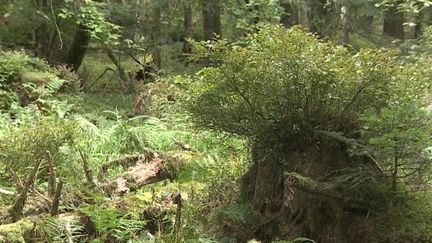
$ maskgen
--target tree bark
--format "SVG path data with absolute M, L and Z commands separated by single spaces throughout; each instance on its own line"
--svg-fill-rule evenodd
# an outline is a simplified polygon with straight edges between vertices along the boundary
M 218 36 L 220 37 L 222 33 L 221 28 L 221 9 L 219 0 L 204 0 L 203 2 L 202 13 L 203 20 L 204 38 L 206 40 L 212 40 L 216 37 Z
M 49 196 L 53 197 L 55 193 L 56 189 L 56 172 L 55 163 L 52 155 L 48 150 L 47 153 L 47 158 L 49 171 L 48 186 L 48 192 Z
M 341 8 L 340 28 L 340 38 L 339 43 L 342 45 L 347 45 L 349 42 L 349 8 L 348 4 L 344 4 Z
M 161 27 L 161 8 L 160 3 L 155 3 L 154 9 L 152 9 L 151 23 L 151 27 L 152 49 L 152 56 L 154 65 L 159 69 L 161 68 L 162 64 L 162 58 L 160 49 Z
M 192 10 L 192 3 L 189 1 L 188 0 L 185 4 L 184 9 L 184 34 L 183 45 L 183 49 L 182 49 L 184 54 L 189 54 L 193 51 L 192 50 L 190 43 L 188 41 L 189 38 L 192 38 L 193 34 L 193 29 Z
M 414 31 L 414 36 L 416 39 L 421 37 L 423 34 L 423 23 L 424 15 L 424 11 L 423 9 L 419 11 L 415 17 L 415 23 L 416 25 Z
M 177 172 L 177 166 L 179 165 L 174 158 L 165 158 L 156 153 L 147 153 L 134 156 L 128 156 L 122 159 L 107 163 L 104 172 L 106 174 L 107 168 L 118 165 L 126 166 L 134 164 L 134 166 L 130 167 L 128 171 L 118 176 L 113 180 L 105 183 L 102 186 L 102 190 L 109 195 L 123 195 L 136 190 L 146 185 L 174 177 Z
M 63 184 L 64 184 L 62 180 L 60 180 L 56 187 L 56 188 L 50 212 L 51 217 L 52 216 L 58 216 L 59 212 L 59 206 L 61 194 L 63 188 Z
M 284 12 L 281 17 L 280 22 L 283 26 L 287 28 L 295 25 L 299 24 L 299 18 L 297 8 L 297 6 L 296 6 L 291 3 L 282 3 L 281 6 L 283 8 Z
M 325 27 L 327 26 L 326 19 L 328 14 L 326 8 L 325 9 L 326 1 L 327 0 L 314 0 L 312 4 L 311 10 L 309 14 L 309 27 L 311 32 L 317 34 L 322 37 L 325 37 L 326 35 Z
M 36 175 L 42 161 L 42 159 L 37 159 L 34 167 L 26 182 L 25 186 L 23 188 L 18 197 L 15 201 L 11 209 L 10 208 L 10 213 L 13 222 L 17 222 L 19 220 L 23 217 L 23 211 L 27 197 L 27 193 L 30 188 L 33 184 L 36 178 Z
M 404 27 L 403 25 L 405 20 L 404 19 L 404 13 L 398 11 L 397 6 L 399 2 L 394 6 L 390 7 L 387 11 L 385 11 L 384 17 L 383 30 L 383 34 L 390 37 L 395 38 L 402 40 L 404 40 L 405 36 Z
M 119 77 L 122 82 L 121 84 L 122 88 L 125 93 L 129 93 L 133 92 L 134 88 L 132 78 L 126 74 L 126 73 L 123 67 L 120 62 L 114 54 L 112 50 L 111 49 L 107 49 L 107 55 L 113 63 L 116 66 Z
M 79 25 L 78 28 L 75 33 L 73 41 L 68 51 L 67 58 L 66 56 L 65 63 L 66 65 L 71 68 L 71 70 L 75 72 L 78 71 L 78 70 L 82 63 L 84 59 L 88 44 L 89 44 L 91 37 L 90 39 L 90 34 L 84 25 Z

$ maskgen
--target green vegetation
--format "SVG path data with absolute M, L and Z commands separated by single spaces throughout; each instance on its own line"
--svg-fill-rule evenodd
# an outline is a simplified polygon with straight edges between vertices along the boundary
M 244 0 L 238 1 L 144 0 L 86 1 L 64 0 L 0 0 L 0 242 L 347 242 L 430 242 L 432 238 L 432 194 L 431 189 L 432 142 L 431 78 L 432 2 L 423 0 L 328 1 L 324 0 Z

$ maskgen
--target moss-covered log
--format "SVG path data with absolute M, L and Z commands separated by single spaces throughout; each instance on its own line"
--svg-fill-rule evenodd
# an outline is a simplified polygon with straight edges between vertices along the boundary
M 285 180 L 284 185 L 285 183 L 285 191 L 290 191 L 294 193 L 294 190 L 299 190 L 319 196 L 331 197 L 336 198 L 342 198 L 343 196 L 341 192 L 337 188 L 336 184 L 329 183 L 316 181 L 308 177 L 303 176 L 295 172 L 285 172 L 284 174 Z
M 0 242 L 17 243 L 23 243 L 28 242 L 27 239 L 32 235 L 35 233 L 36 225 L 32 220 L 27 218 L 16 222 L 15 223 L 0 225 Z

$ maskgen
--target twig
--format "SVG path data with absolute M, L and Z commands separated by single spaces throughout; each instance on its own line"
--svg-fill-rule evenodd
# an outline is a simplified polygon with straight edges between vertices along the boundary
M 15 171 L 11 168 L 9 168 L 10 173 L 11 171 L 13 182 L 14 180 L 15 186 L 17 193 L 21 192 L 22 188 L 24 187 L 23 184 L 22 180 L 21 179 Z

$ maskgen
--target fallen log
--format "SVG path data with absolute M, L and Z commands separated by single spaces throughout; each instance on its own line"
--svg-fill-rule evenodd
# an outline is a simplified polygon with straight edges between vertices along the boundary
M 113 160 L 106 163 L 101 166 L 98 176 L 98 181 L 102 181 L 104 180 L 109 169 L 112 169 L 116 167 L 121 166 L 125 169 L 134 166 L 139 162 L 146 161 L 150 161 L 157 156 L 158 156 L 158 154 L 149 150 L 144 150 L 141 154 L 135 155 L 128 155 L 116 160 Z
M 7 195 L 14 195 L 15 193 L 11 191 L 4 189 L 0 188 L 0 194 Z
M 158 182 L 167 179 L 174 179 L 179 169 L 179 163 L 177 159 L 173 157 L 163 157 L 157 153 L 153 153 L 149 157 L 149 154 L 136 156 L 133 158 L 140 158 L 135 162 L 135 166 L 130 167 L 128 171 L 117 176 L 117 177 L 101 186 L 102 190 L 109 196 L 116 195 L 120 196 L 136 190 L 146 185 Z M 127 157 L 128 162 L 131 163 L 131 157 Z

